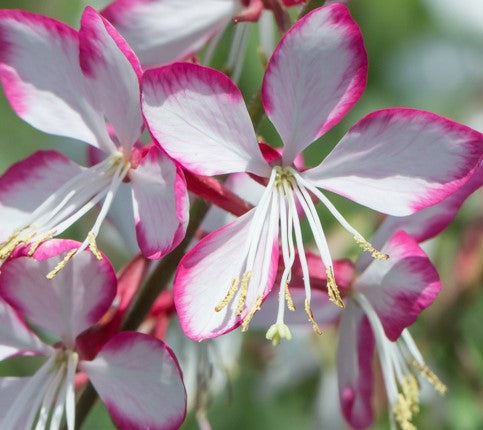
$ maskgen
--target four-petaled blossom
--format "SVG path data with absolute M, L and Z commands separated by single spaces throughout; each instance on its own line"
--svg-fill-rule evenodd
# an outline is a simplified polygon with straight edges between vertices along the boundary
M 327 273 L 329 297 L 338 305 L 343 305 L 334 278 L 333 267 L 322 225 L 312 200 L 315 196 L 354 237 L 358 244 L 376 258 L 384 260 L 387 256 L 373 248 L 343 217 L 319 188 L 327 189 L 380 212 L 400 216 L 407 215 L 437 203 L 463 185 L 475 168 L 483 136 L 475 131 L 432 113 L 411 109 L 386 109 L 370 114 L 357 123 L 319 166 L 301 172 L 292 164 L 296 156 L 338 122 L 358 100 L 363 91 L 367 76 L 367 59 L 360 31 L 344 5 L 333 4 L 315 10 L 296 23 L 281 40 L 268 64 L 262 87 L 262 101 L 267 115 L 281 136 L 284 145 L 282 160 L 268 164 L 262 155 L 241 94 L 234 84 L 222 73 L 199 65 L 178 63 L 147 71 L 142 79 L 142 108 L 150 132 L 165 151 L 187 169 L 202 175 L 214 175 L 245 171 L 265 179 L 266 185 L 263 195 L 255 208 L 240 218 L 207 236 L 185 255 L 178 268 L 175 280 L 175 302 L 183 330 L 191 338 L 197 340 L 218 336 L 242 324 L 245 329 L 271 289 L 275 279 L 279 254 L 279 235 L 285 269 L 280 281 L 280 304 L 276 323 L 269 330 L 271 338 L 291 336 L 284 322 L 285 297 L 297 253 L 304 275 L 306 312 L 316 331 L 318 327 L 312 315 L 310 281 L 296 203 L 300 204 L 307 218 Z
M 0 179 L 0 214 L 4 227 L 0 236 L 1 241 L 0 258 L 4 259 L 21 243 L 39 243 L 61 233 L 87 212 L 103 200 L 100 212 L 81 248 L 89 247 L 98 255 L 95 239 L 122 182 L 128 182 L 131 187 L 133 203 L 130 216 L 134 218 L 139 246 L 147 258 L 158 258 L 167 253 L 181 241 L 186 231 L 188 198 L 182 171 L 155 146 L 142 147 L 137 141 L 144 127 L 140 107 L 139 79 L 141 68 L 134 54 L 110 24 L 91 8 L 85 8 L 79 33 L 56 20 L 20 11 L 0 11 L 0 77 L 7 97 L 16 113 L 31 125 L 48 133 L 76 138 L 101 150 L 106 158 L 88 169 L 79 166 L 55 151 L 38 152 L 11 167 Z
M 0 377 L 1 400 L 0 427 L 5 430 L 29 428 L 36 422 L 36 429 L 59 429 L 65 409 L 68 430 L 73 430 L 75 425 L 75 403 L 74 380 L 77 371 L 82 371 L 88 376 L 119 428 L 177 429 L 185 417 L 186 405 L 185 391 L 177 361 L 169 347 L 159 340 L 144 334 L 133 332 L 117 333 L 105 343 L 94 358 L 84 356 L 77 344 L 78 336 L 97 323 L 109 308 L 116 294 L 116 278 L 112 266 L 105 257 L 99 262 L 91 252 L 83 251 L 52 281 L 44 277 L 73 249 L 77 248 L 81 243 L 68 240 L 52 240 L 40 245 L 32 256 L 28 256 L 28 248 L 19 249 L 12 258 L 4 263 L 0 277 L 0 294 L 5 301 L 0 301 L 0 359 L 21 355 L 45 356 L 46 360 L 31 377 Z M 46 343 L 27 326 L 26 322 L 41 330 L 53 343 Z

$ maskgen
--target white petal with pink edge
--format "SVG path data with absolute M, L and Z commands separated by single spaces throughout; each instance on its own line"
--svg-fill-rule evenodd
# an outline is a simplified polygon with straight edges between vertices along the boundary
M 347 8 L 339 3 L 326 7 L 320 8 L 307 15 L 295 24 L 280 41 L 267 67 L 262 90 L 263 103 L 267 114 L 281 136 L 284 144 L 283 159 L 285 164 L 291 164 L 298 153 L 336 124 L 356 103 L 364 90 L 367 78 L 367 58 L 359 28 L 352 19 Z
M 395 341 L 404 329 L 415 322 L 420 312 L 433 303 L 441 288 L 440 280 L 436 270 L 424 252 L 413 238 L 403 231 L 398 231 L 381 250 L 391 257 L 386 261 L 373 261 L 355 282 L 354 289 L 364 295 L 377 314 L 389 339 Z
M 375 339 L 367 318 L 359 306 L 352 300 L 348 300 L 339 325 L 339 335 L 337 349 L 337 369 L 340 405 L 344 416 L 351 426 L 358 429 L 370 426 L 373 421 L 373 413 L 371 402 L 373 387 L 373 378 L 372 361 L 375 345 Z
M 123 332 L 113 337 L 102 349 L 93 361 L 81 361 L 79 367 L 87 373 L 98 394 L 106 406 L 117 426 L 123 429 L 145 428 L 155 430 L 178 429 L 184 419 L 186 412 L 186 395 L 182 379 L 182 375 L 175 356 L 167 345 L 151 336 L 133 332 Z
M 5 261 L 0 274 L 0 294 L 29 322 L 36 325 L 62 340 L 67 347 L 73 348 L 76 336 L 97 322 L 109 308 L 116 294 L 116 279 L 114 271 L 110 263 L 105 257 L 100 261 L 89 251 L 83 251 L 75 255 L 51 281 L 46 277 L 66 255 L 68 251 L 77 248 L 80 244 L 74 241 L 62 240 L 52 240 L 39 246 L 33 257 L 22 256 Z
M 241 9 L 241 3 L 237 0 L 198 0 L 194 2 L 188 2 L 184 0 L 116 0 L 101 12 L 120 32 L 137 54 L 142 64 L 147 68 L 155 67 L 186 58 L 188 55 L 195 54 L 209 39 L 222 31 L 228 23 L 231 17 Z
M 0 299 L 0 360 L 16 355 L 30 354 L 39 355 L 49 355 L 51 348 L 40 340 L 26 325 L 9 305 Z
M 264 298 L 269 292 L 275 279 L 278 263 L 278 230 L 269 228 L 269 222 L 265 222 L 258 237 L 254 255 L 254 265 L 247 276 L 246 264 L 247 254 L 246 250 L 255 213 L 255 208 L 229 224 L 208 235 L 192 248 L 183 258 L 178 267 L 174 284 L 174 298 L 181 326 L 186 335 L 195 341 L 219 336 L 239 326 L 255 307 L 260 296 Z M 232 288 L 235 284 L 239 287 L 234 292 Z M 244 282 L 248 283 L 244 294 Z
M 106 151 L 114 150 L 114 147 L 107 133 L 103 116 L 95 109 L 93 95 L 82 74 L 79 62 L 79 44 L 77 32 L 66 25 L 50 18 L 16 10 L 1 10 L 0 15 L 0 77 L 7 97 L 16 113 L 31 125 L 44 132 L 78 139 L 96 146 Z
M 351 128 L 341 141 L 320 165 L 303 173 L 303 177 L 317 186 L 335 192 L 363 205 L 390 215 L 405 216 L 435 204 L 454 192 L 466 182 L 474 171 L 481 156 L 483 135 L 469 128 L 445 118 L 429 112 L 412 109 L 387 109 L 371 113 Z
M 2 227 L 0 231 L 0 242 L 4 241 L 12 234 L 15 229 L 24 227 L 33 211 L 39 206 L 52 194 L 70 179 L 80 173 L 83 169 L 63 155 L 54 151 L 38 151 L 27 158 L 12 165 L 0 178 L 0 217 L 2 221 Z
M 185 235 L 189 216 L 188 211 L 189 203 L 185 180 L 181 169 L 157 147 L 153 146 L 145 156 L 138 167 L 130 172 L 137 238 L 140 249 L 146 257 L 154 259 L 160 258 L 169 252 L 181 242 Z
M 102 108 L 109 123 L 113 126 L 117 139 L 128 153 L 142 131 L 143 120 L 141 116 L 139 78 L 143 72 L 135 55 L 125 41 L 109 23 L 91 7 L 87 7 L 82 15 L 81 26 L 79 33 L 80 49 L 80 64 L 83 72 L 92 87 L 98 103 Z
M 203 175 L 212 175 L 237 172 L 249 172 L 266 177 L 270 175 L 270 168 L 264 159 L 257 142 L 256 136 L 241 93 L 232 81 L 222 73 L 209 68 L 189 63 L 175 63 L 169 66 L 147 71 L 142 79 L 142 108 L 150 132 L 168 154 L 188 169 Z

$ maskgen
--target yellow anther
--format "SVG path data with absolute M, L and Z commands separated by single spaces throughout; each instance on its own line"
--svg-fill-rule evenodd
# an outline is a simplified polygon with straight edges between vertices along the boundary
M 312 325 L 314 331 L 319 335 L 323 334 L 320 328 L 315 320 L 313 316 L 313 313 L 310 306 L 310 302 L 307 300 L 309 299 L 305 299 L 305 311 L 308 317 L 308 318 Z
M 413 415 L 410 404 L 403 394 L 399 393 L 396 401 L 393 407 L 393 411 L 394 417 L 399 426 L 403 430 L 416 430 L 416 427 L 409 421 L 412 419 Z
M 240 295 L 238 301 L 236 313 L 238 316 L 242 314 L 244 308 L 248 290 L 248 285 L 253 272 L 249 271 L 248 271 L 243 274 L 241 281 L 241 287 Z
M 242 325 L 242 332 L 246 332 L 248 329 L 249 324 L 255 313 L 259 310 L 263 300 L 263 294 L 260 294 L 258 297 L 256 302 L 247 315 L 244 319 Z
M 404 396 L 408 404 L 408 406 L 413 414 L 417 414 L 419 411 L 419 388 L 417 380 L 414 375 L 411 374 L 403 377 L 401 383 L 401 389 Z
M 72 257 L 76 254 L 77 250 L 78 249 L 74 249 L 70 251 L 69 251 L 63 259 L 63 260 L 58 263 L 53 270 L 46 275 L 46 279 L 52 280 L 66 265 Z
M 217 312 L 219 312 L 225 307 L 229 304 L 238 289 L 239 279 L 237 275 L 233 280 L 231 285 L 224 299 L 213 309 Z
M 35 231 L 26 236 L 21 236 L 22 230 L 15 230 L 9 238 L 0 245 L 0 259 L 4 259 L 8 258 L 13 251 L 14 251 L 17 246 L 23 243 L 28 243 L 35 235 Z
M 93 232 L 91 230 L 88 234 L 89 244 L 89 248 L 94 256 L 95 256 L 97 260 L 102 260 L 102 255 L 99 250 L 96 243 L 96 238 Z
M 268 330 L 266 334 L 266 339 L 272 341 L 273 346 L 279 346 L 281 339 L 291 340 L 292 336 L 289 328 L 286 324 L 282 323 L 274 323 Z
M 389 259 L 389 255 L 381 252 L 376 249 L 368 242 L 362 237 L 360 236 L 354 236 L 354 238 L 356 242 L 361 248 L 364 251 L 370 252 L 372 257 L 375 259 L 380 260 L 385 260 Z
M 288 283 L 286 283 L 285 286 L 285 297 L 287 304 L 287 306 L 290 311 L 294 311 L 296 310 L 293 302 L 292 297 L 290 293 Z
M 30 247 L 27 256 L 32 256 L 41 244 L 46 241 L 53 238 L 55 236 L 56 232 L 55 231 L 52 231 L 45 233 L 38 238 Z
M 439 378 L 425 363 L 420 363 L 415 360 L 412 363 L 414 367 L 418 370 L 423 377 L 431 383 L 434 387 L 441 395 L 445 395 L 447 392 L 447 388 L 443 382 Z
M 328 267 L 326 270 L 327 282 L 327 288 L 330 301 L 331 301 L 337 306 L 342 308 L 345 307 L 344 303 L 341 298 L 335 279 L 334 273 L 332 267 Z

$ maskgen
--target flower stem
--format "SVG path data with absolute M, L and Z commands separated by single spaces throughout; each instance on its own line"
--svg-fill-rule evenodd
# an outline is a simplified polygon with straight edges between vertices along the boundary
M 324 5 L 326 0 L 309 0 L 304 7 L 301 12 L 298 18 L 299 19 L 301 18 L 313 10 Z

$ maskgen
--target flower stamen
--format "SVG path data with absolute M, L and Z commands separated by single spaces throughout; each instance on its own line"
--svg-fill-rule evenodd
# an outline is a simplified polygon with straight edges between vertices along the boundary
M 245 304 L 248 291 L 248 285 L 253 272 L 249 271 L 248 271 L 243 274 L 240 287 L 240 296 L 238 301 L 236 313 L 238 316 L 242 314 Z
M 333 267 L 329 267 L 326 269 L 327 283 L 326 281 L 329 299 L 329 300 L 337 306 L 343 308 L 345 307 L 344 303 L 341 298 L 339 290 L 336 284 L 334 274 Z
M 287 308 L 291 311 L 295 311 L 296 309 L 294 305 L 292 297 L 289 290 L 289 286 L 287 282 L 285 285 L 285 299 L 287 303 Z
M 96 241 L 96 237 L 94 233 L 95 232 L 90 231 L 88 234 L 89 248 L 94 256 L 95 256 L 98 261 L 102 260 L 102 256 L 97 246 Z
M 305 302 L 305 311 L 308 317 L 309 321 L 312 325 L 313 329 L 314 330 L 316 334 L 320 335 L 323 333 L 322 332 L 318 324 L 315 320 L 313 314 L 312 309 L 311 309 L 309 300 L 306 297 Z
M 371 253 L 372 258 L 379 260 L 387 260 L 389 259 L 389 255 L 381 252 L 373 247 L 369 242 L 365 240 L 362 236 L 354 235 L 354 239 L 359 246 L 363 251 L 366 251 Z
M 77 253 L 78 249 L 72 249 L 72 250 L 68 252 L 62 260 L 55 266 L 53 270 L 46 275 L 46 278 L 50 280 L 54 279 L 57 274 L 63 269 L 73 256 Z
M 239 282 L 239 278 L 237 275 L 233 280 L 231 285 L 226 295 L 218 305 L 214 308 L 215 312 L 219 312 L 227 306 L 233 298 L 235 294 L 238 289 Z
M 246 332 L 248 329 L 249 324 L 256 312 L 261 309 L 260 308 L 263 300 L 263 294 L 259 294 L 259 295 L 256 302 L 250 310 L 246 317 L 244 319 L 242 325 L 242 332 Z

